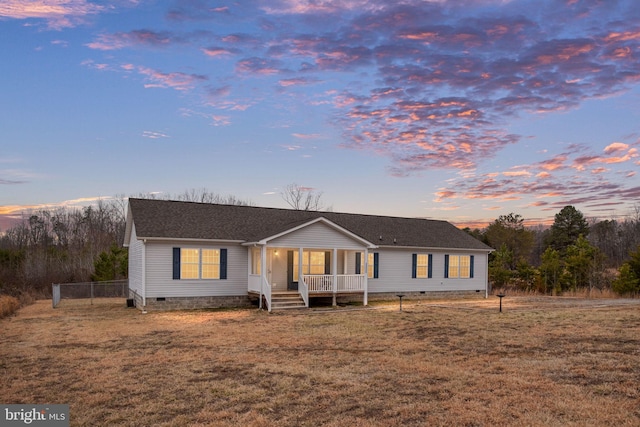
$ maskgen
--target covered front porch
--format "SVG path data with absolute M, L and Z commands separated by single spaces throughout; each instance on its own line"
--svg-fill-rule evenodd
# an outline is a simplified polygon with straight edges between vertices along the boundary
M 298 293 L 300 306 L 309 308 L 309 298 L 316 296 L 333 296 L 333 303 L 336 304 L 336 297 L 341 294 L 363 294 L 363 305 L 368 304 L 368 278 L 372 262 L 369 256 L 371 250 L 377 246 L 330 221 L 325 218 L 319 217 L 277 232 L 271 236 L 258 241 L 245 243 L 248 250 L 248 293 L 258 295 L 260 308 L 265 306 L 270 312 L 273 308 L 274 295 Z
M 319 297 L 333 297 L 333 305 L 336 305 L 336 298 L 341 295 L 362 295 L 364 306 L 368 303 L 367 283 L 368 275 L 363 273 L 369 270 L 366 246 L 360 250 L 336 248 L 303 248 L 256 246 L 249 249 L 250 270 L 248 276 L 248 294 L 258 297 L 260 307 L 268 309 L 309 307 L 310 298 Z

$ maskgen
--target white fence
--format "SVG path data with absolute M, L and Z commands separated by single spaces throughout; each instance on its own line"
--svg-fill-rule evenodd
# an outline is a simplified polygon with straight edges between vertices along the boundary
M 89 299 L 92 305 L 94 298 L 128 298 L 129 294 L 128 279 L 111 281 L 52 284 L 52 302 L 53 308 L 56 308 L 63 299 Z

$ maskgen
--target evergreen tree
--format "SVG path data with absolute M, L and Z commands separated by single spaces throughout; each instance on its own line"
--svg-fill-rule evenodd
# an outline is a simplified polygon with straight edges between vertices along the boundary
M 620 267 L 619 272 L 619 276 L 612 283 L 612 290 L 620 294 L 631 294 L 635 293 L 640 292 L 640 281 L 638 277 L 634 272 L 629 263 L 625 263 Z
M 580 235 L 575 243 L 567 247 L 565 260 L 567 276 L 566 274 L 567 283 L 565 283 L 566 287 L 573 289 L 586 286 L 593 287 L 593 279 L 598 267 L 598 250 L 590 244 L 584 236 Z
M 560 291 L 560 280 L 562 273 L 562 264 L 559 252 L 551 247 L 548 247 L 542 255 L 542 262 L 540 267 L 540 271 L 545 287 L 545 292 L 551 291 L 556 292 Z
M 503 288 L 508 284 L 511 278 L 511 271 L 508 266 L 512 264 L 513 255 L 511 251 L 507 248 L 506 244 L 502 244 L 498 250 L 493 253 L 493 258 L 490 263 L 489 268 L 489 275 L 494 287 L 498 287 Z
M 629 266 L 631 270 L 635 275 L 636 277 L 640 279 L 640 246 L 638 246 L 637 250 L 634 252 L 630 253 L 630 259 L 626 262 Z
M 503 244 L 512 254 L 509 262 L 505 267 L 511 270 L 516 270 L 518 264 L 524 261 L 528 262 L 534 242 L 534 233 L 524 227 L 524 218 L 520 215 L 511 213 L 507 215 L 502 215 L 486 228 L 485 235 L 489 245 L 495 248 L 501 248 Z
M 128 251 L 124 248 L 118 246 L 114 244 L 111 247 L 110 251 L 103 251 L 95 262 L 94 264 L 95 272 L 91 276 L 91 281 L 106 281 L 122 279 L 127 277 L 128 261 Z
M 587 222 L 582 213 L 573 206 L 565 206 L 559 213 L 555 215 L 554 224 L 551 226 L 549 240 L 548 244 L 563 254 L 568 247 L 576 242 L 581 235 L 585 237 L 589 234 L 589 227 Z

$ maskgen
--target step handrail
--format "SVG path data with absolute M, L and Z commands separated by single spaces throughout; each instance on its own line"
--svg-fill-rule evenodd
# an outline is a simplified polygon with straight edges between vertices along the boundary
M 305 303 L 305 307 L 308 308 L 309 306 L 309 288 L 307 284 L 304 280 L 304 277 L 301 273 L 299 276 L 298 289 L 299 287 L 298 291 L 300 294 Z

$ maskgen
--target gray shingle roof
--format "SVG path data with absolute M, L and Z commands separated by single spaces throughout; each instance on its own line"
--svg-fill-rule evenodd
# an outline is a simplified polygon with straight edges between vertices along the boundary
M 138 238 L 197 239 L 228 240 L 247 242 L 255 242 L 278 234 L 321 217 L 330 221 L 375 245 L 382 246 L 462 249 L 491 251 L 488 246 L 446 221 L 357 214 L 315 211 L 305 211 L 247 206 L 225 205 L 132 198 L 129 203 Z

